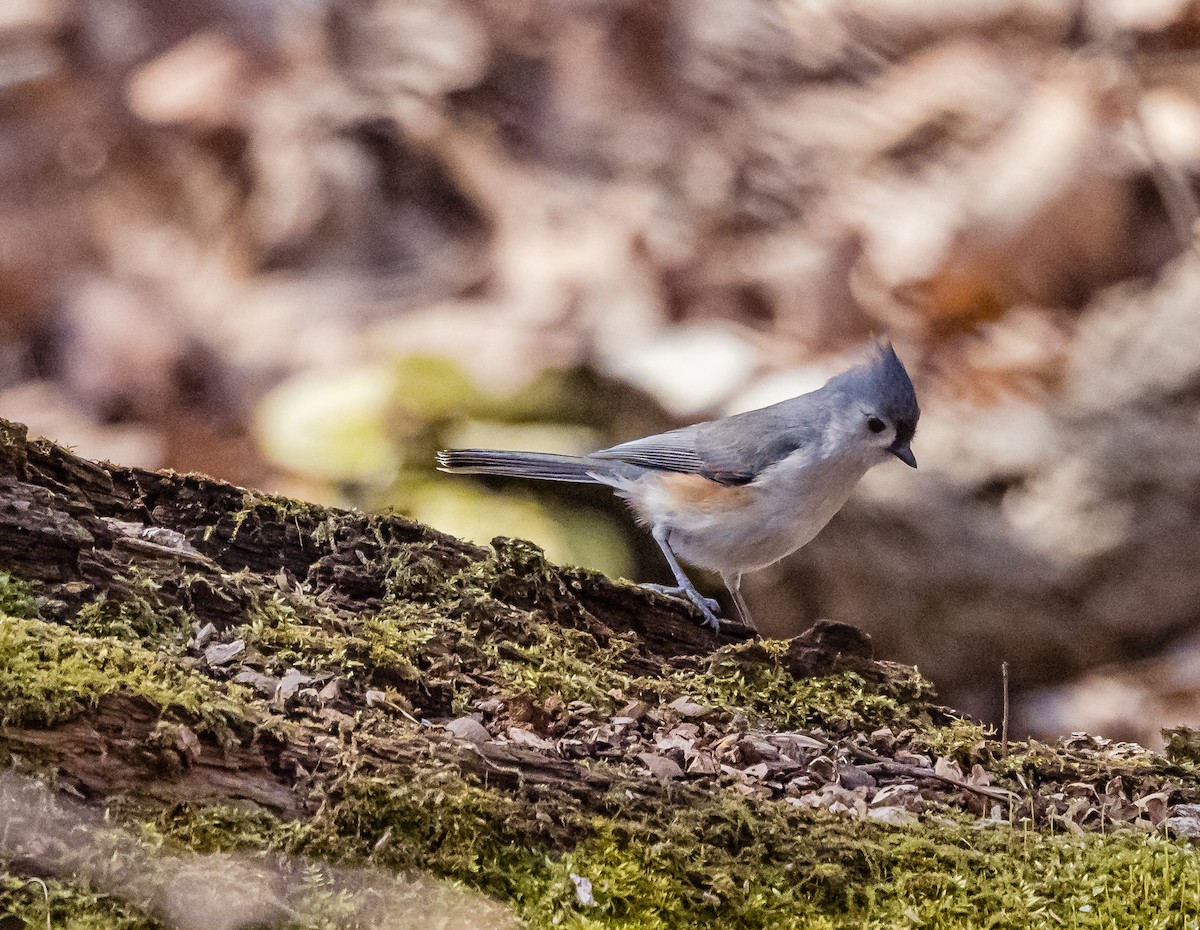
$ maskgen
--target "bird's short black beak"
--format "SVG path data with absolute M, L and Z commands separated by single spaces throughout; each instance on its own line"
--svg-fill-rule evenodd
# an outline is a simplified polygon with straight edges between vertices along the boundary
M 913 468 L 917 468 L 917 461 L 908 443 L 891 445 L 887 450 L 907 465 Z

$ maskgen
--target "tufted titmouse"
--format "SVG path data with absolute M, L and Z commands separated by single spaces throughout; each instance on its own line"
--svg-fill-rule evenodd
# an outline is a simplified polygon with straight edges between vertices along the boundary
M 910 447 L 920 413 L 913 385 L 890 344 L 880 342 L 867 361 L 832 378 L 820 389 L 764 408 L 631 441 L 581 457 L 531 452 L 487 450 L 447 450 L 436 455 L 440 471 L 504 475 L 555 481 L 604 484 L 613 487 L 651 531 L 674 574 L 677 586 L 645 585 L 661 593 L 685 598 L 700 610 L 708 624 L 718 629 L 717 602 L 700 595 L 681 568 L 679 560 L 720 573 L 744 622 L 753 625 L 739 586 L 743 574 L 772 564 L 809 542 L 842 506 L 867 470 L 893 456 L 915 469 L 917 463 Z

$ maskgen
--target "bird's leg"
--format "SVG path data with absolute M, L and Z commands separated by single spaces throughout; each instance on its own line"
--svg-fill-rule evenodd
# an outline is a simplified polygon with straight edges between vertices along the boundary
M 707 625 L 718 631 L 720 627 L 720 622 L 717 616 L 719 605 L 715 600 L 703 597 L 695 588 L 684 572 L 669 543 L 667 531 L 657 525 L 653 530 L 652 535 L 662 551 L 676 579 L 677 586 L 673 587 L 647 584 L 641 586 L 647 589 L 664 595 L 685 598 L 703 614 Z
M 726 586 L 732 598 L 739 617 L 744 624 L 752 629 L 756 630 L 750 611 L 740 591 L 741 579 L 741 573 L 728 576 L 722 576 Z
M 700 599 L 699 601 L 693 601 L 693 595 L 688 588 L 681 586 L 675 586 L 650 583 L 642 583 L 637 586 L 645 590 L 662 595 L 679 599 L 685 599 L 700 606 L 702 604 L 710 610 L 717 613 L 720 609 L 720 604 L 716 599 L 703 597 L 696 592 Z

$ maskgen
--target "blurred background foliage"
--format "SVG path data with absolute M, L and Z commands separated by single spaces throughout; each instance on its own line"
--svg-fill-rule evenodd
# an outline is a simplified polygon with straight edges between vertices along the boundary
M 1193 240 L 1200 155 L 1200 8 L 1188 0 L 854 0 L 471 0 L 8 0 L 0 6 L 0 414 L 99 459 L 189 470 L 324 502 L 399 510 L 466 537 L 529 536 L 556 558 L 643 580 L 667 580 L 654 548 L 603 489 L 447 478 L 431 467 L 438 446 L 491 445 L 578 452 L 804 392 L 849 363 L 873 334 L 890 334 L 914 376 L 925 412 L 915 446 L 922 469 L 878 468 L 815 544 L 746 583 L 765 630 L 785 636 L 826 615 L 870 629 L 883 656 L 920 664 L 952 704 L 996 718 L 1002 660 L 1011 662 L 1018 729 L 1046 734 L 1086 728 L 1155 743 L 1158 726 L 1200 719 L 1200 265 Z

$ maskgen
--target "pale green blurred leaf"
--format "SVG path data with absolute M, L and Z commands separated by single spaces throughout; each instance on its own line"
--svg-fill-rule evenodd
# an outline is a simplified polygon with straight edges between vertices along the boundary
M 394 476 L 400 460 L 396 434 L 401 431 L 392 403 L 396 387 L 395 371 L 388 365 L 368 368 L 304 374 L 285 382 L 269 393 L 260 404 L 255 421 L 255 431 L 261 450 L 271 461 L 303 475 L 338 481 L 355 480 L 376 483 L 386 482 Z

